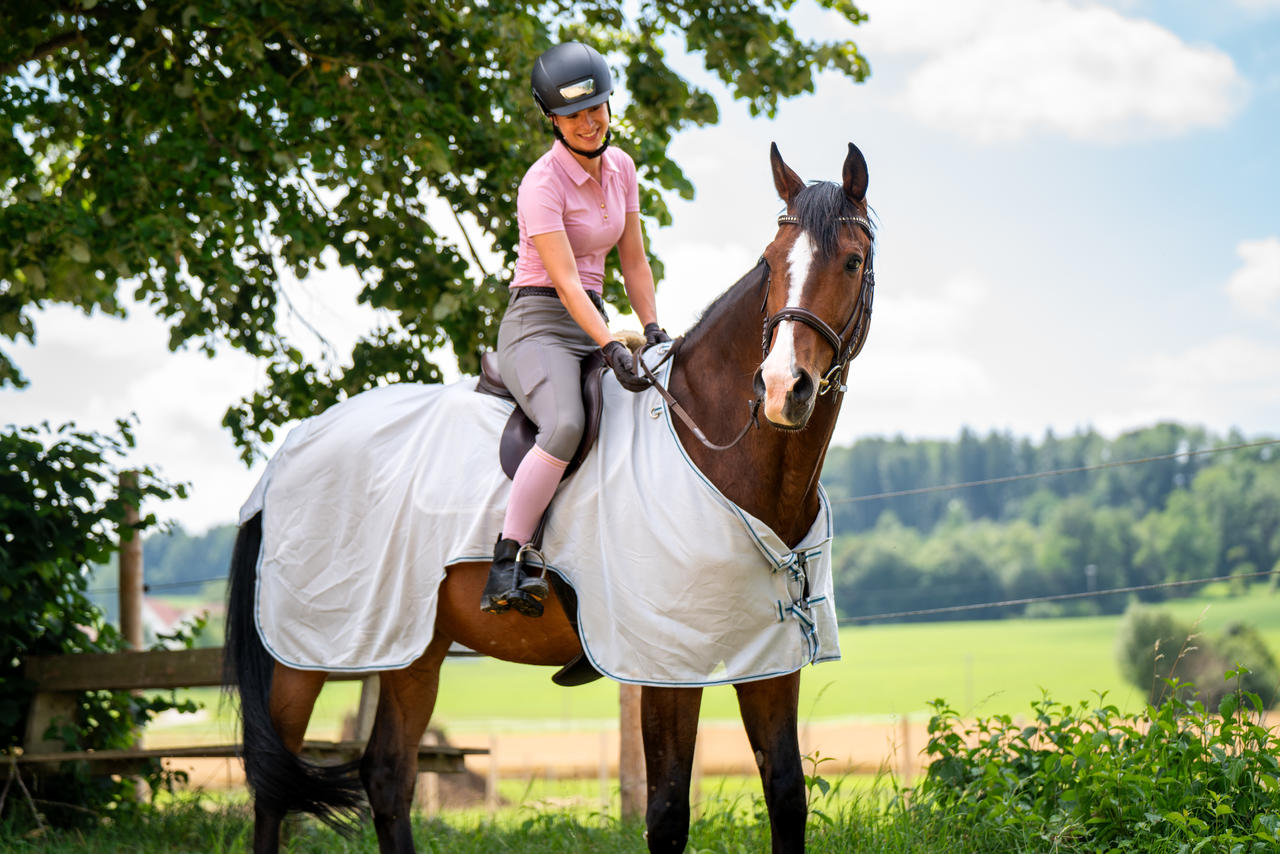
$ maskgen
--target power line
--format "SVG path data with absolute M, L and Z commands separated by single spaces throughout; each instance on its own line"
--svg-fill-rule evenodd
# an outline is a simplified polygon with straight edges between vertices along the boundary
M 1050 595 L 983 603 L 939 607 L 841 618 L 839 622 L 844 624 L 963 612 L 1055 601 L 1092 598 L 1121 593 L 1129 593 L 1205 584 L 1213 582 L 1263 577 L 1278 574 L 1280 570 L 1273 570 L 1245 574 L 1231 575 L 1113 588 L 1104 590 Z
M 966 482 L 922 487 L 865 495 L 829 499 L 829 504 L 844 504 L 952 490 L 1038 478 L 1093 471 L 1123 466 L 1134 465 L 1185 457 L 1191 457 L 1280 444 L 1280 439 L 1267 439 L 1253 442 L 1195 450 L 1182 451 L 1136 459 L 1106 462 L 1089 465 L 1044 471 L 1011 475 Z

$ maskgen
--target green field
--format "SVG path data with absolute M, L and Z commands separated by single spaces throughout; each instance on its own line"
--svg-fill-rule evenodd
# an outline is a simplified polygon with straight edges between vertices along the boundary
M 1144 693 L 1122 682 L 1113 654 L 1119 616 L 1033 620 L 1022 619 L 845 627 L 841 632 L 842 661 L 806 668 L 802 678 L 801 717 L 812 721 L 927 715 L 929 701 L 942 697 L 965 715 L 1025 714 L 1044 690 L 1060 701 L 1076 702 L 1103 691 L 1121 710 L 1136 711 L 1142 706 Z M 525 731 L 546 728 L 576 729 L 617 726 L 617 685 L 605 679 L 580 688 L 562 689 L 549 682 L 552 669 L 520 666 L 483 658 L 455 658 L 446 662 L 434 724 L 448 731 Z M 1211 593 L 1165 605 L 1187 622 L 1199 619 L 1201 629 L 1214 633 L 1235 620 L 1253 625 L 1264 634 L 1272 650 L 1280 650 L 1280 602 L 1259 587 L 1247 598 Z M 188 722 L 170 719 L 153 729 L 152 736 L 165 742 L 233 739 L 230 708 L 220 708 L 215 689 L 190 691 L 214 712 Z M 355 705 L 360 684 L 346 681 L 326 687 L 313 720 L 312 737 L 332 737 Z M 731 687 L 706 689 L 703 701 L 703 720 L 735 720 L 739 717 Z

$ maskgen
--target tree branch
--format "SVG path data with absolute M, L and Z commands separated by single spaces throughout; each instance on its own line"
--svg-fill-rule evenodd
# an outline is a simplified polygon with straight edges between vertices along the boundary
M 450 202 L 450 209 L 463 236 L 473 261 L 480 271 L 484 278 L 488 278 L 489 274 L 480 260 L 469 234 L 455 206 Z
M 10 75 L 26 63 L 41 60 L 72 43 L 83 39 L 83 32 L 79 29 L 62 33 L 36 46 L 29 55 L 0 65 L 0 76 L 6 77 Z

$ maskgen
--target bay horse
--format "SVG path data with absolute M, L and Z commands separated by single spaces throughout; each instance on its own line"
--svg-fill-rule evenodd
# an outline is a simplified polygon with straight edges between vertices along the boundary
M 771 146 L 772 177 L 787 210 L 757 266 L 718 298 L 676 346 L 667 392 L 684 407 L 691 421 L 723 436 L 761 412 L 771 429 L 744 429 L 732 446 L 714 446 L 684 422 L 675 422 L 678 438 L 696 467 L 730 500 L 768 525 L 791 547 L 803 539 L 820 512 L 818 478 L 840 408 L 848 366 L 865 341 L 871 315 L 873 237 L 865 199 L 869 173 L 862 152 L 850 143 L 840 182 L 804 183 Z M 482 613 L 478 606 L 488 567 L 481 562 L 449 566 L 440 590 L 433 639 L 410 667 L 380 672 L 380 694 L 371 735 L 361 760 L 341 766 L 316 765 L 299 757 L 306 726 L 327 673 L 286 667 L 271 657 L 258 634 L 254 613 L 262 517 L 256 516 L 242 524 L 233 554 L 227 619 L 226 680 L 240 695 L 245 773 L 254 795 L 254 852 L 277 852 L 282 818 L 290 811 L 307 811 L 335 824 L 358 814 L 367 798 L 382 854 L 413 853 L 410 814 L 420 739 L 432 715 L 445 655 L 454 642 L 502 660 L 537 665 L 562 665 L 582 652 L 582 645 L 554 596 L 541 619 Z M 743 722 L 759 768 L 775 854 L 803 851 L 808 806 L 798 738 L 799 670 L 735 686 Z M 689 793 L 702 688 L 644 686 L 641 693 L 642 732 L 647 776 L 647 839 L 650 852 L 683 851 L 689 832 Z

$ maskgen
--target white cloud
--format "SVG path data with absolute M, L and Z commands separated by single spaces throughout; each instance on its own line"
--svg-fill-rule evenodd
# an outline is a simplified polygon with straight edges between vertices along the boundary
M 833 441 L 845 444 L 860 435 L 908 433 L 912 436 L 953 434 L 958 423 L 980 423 L 998 389 L 985 364 L 968 350 L 969 336 L 983 313 L 990 288 L 987 282 L 973 275 L 959 275 L 943 282 L 936 292 L 911 294 L 904 290 L 877 291 L 876 309 L 866 348 L 850 369 L 849 387 Z
M 263 371 L 250 356 L 228 349 L 212 359 L 196 351 L 167 351 L 168 326 L 144 307 L 133 306 L 127 320 L 98 315 L 88 316 L 66 307 L 53 307 L 36 315 L 37 345 L 15 344 L 11 353 L 31 381 L 29 389 L 0 391 L 0 422 L 22 424 L 75 422 L 80 428 L 113 433 L 115 419 L 137 413 L 136 446 L 122 466 L 152 466 L 169 480 L 193 483 L 189 500 L 143 508 L 163 519 L 175 519 L 193 531 L 233 520 L 240 500 L 247 495 L 258 474 L 241 464 L 229 436 L 220 424 L 225 407 L 260 385 Z
M 667 245 L 658 247 L 666 269 L 666 278 L 657 291 L 657 305 L 660 323 L 673 336 L 683 333 L 694 324 L 708 305 L 754 266 L 763 246 L 754 250 L 733 243 L 699 244 L 672 241 Z M 633 317 L 614 324 L 615 329 L 639 326 Z M 666 241 L 655 237 L 655 244 Z
M 1224 287 L 1234 306 L 1243 311 L 1258 314 L 1270 313 L 1280 302 L 1280 237 L 1273 237 L 1256 240 L 1246 240 L 1239 243 L 1236 251 L 1242 262 L 1242 266 L 1234 272 Z
M 1060 134 L 1077 139 L 1108 141 L 1174 135 L 1196 128 L 1221 126 L 1241 109 L 1248 90 L 1229 55 L 1209 45 L 1188 45 L 1166 28 L 1096 4 L 1053 0 L 968 0 L 944 4 L 919 0 L 868 3 L 871 22 L 857 33 L 862 48 L 921 56 L 918 65 L 908 73 L 900 104 L 920 122 L 979 140 L 1015 140 L 1034 133 Z
M 1137 377 L 1140 390 L 1135 396 L 1132 409 L 1123 420 L 1129 424 L 1164 418 L 1205 425 L 1223 431 L 1237 425 L 1249 430 L 1268 429 L 1259 425 L 1274 424 L 1280 383 L 1280 344 L 1259 341 L 1242 335 L 1226 334 L 1208 340 L 1177 353 L 1156 354 L 1136 362 L 1131 371 Z

